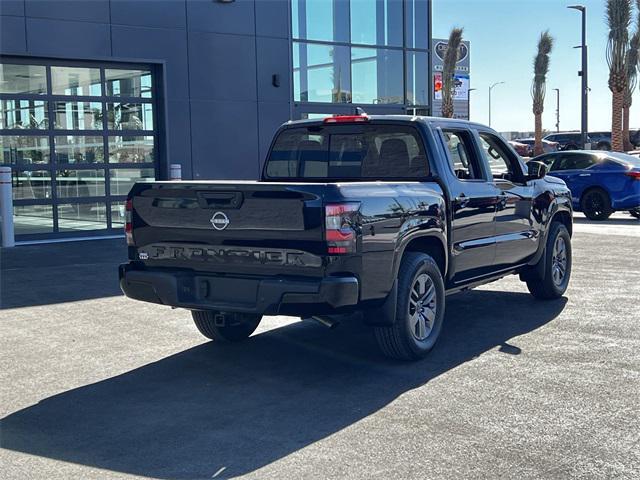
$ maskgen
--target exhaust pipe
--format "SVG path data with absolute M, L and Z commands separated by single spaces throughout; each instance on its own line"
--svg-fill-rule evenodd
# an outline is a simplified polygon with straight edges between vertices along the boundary
M 339 321 L 336 320 L 328 316 L 312 316 L 311 319 L 316 321 L 324 326 L 329 328 L 332 329 L 336 328 L 339 324 Z

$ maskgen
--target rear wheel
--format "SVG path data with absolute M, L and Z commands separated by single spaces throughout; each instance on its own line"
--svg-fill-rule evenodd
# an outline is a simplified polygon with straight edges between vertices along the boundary
M 552 222 L 545 247 L 544 258 L 540 260 L 545 262 L 543 272 L 537 272 L 537 268 L 533 267 L 532 271 L 528 276 L 526 282 L 529 292 L 535 297 L 539 299 L 556 299 L 561 297 L 567 289 L 571 274 L 572 260 L 571 238 L 565 226 L 558 222 Z
M 233 313 L 214 311 L 200 311 L 194 310 L 191 312 L 195 324 L 199 331 L 206 337 L 212 340 L 220 342 L 237 342 L 248 338 L 255 330 L 259 324 L 262 317 L 258 315 L 242 313 Z
M 444 317 L 445 303 L 444 284 L 441 273 L 435 261 L 428 255 L 417 252 L 407 252 L 403 257 L 397 280 L 398 284 L 398 294 L 396 307 L 395 320 L 393 326 L 375 327 L 375 335 L 380 348 L 385 355 L 394 359 L 407 360 L 416 360 L 424 357 L 434 346 L 441 332 Z
M 583 196 L 581 202 L 581 207 L 583 212 L 588 219 L 597 221 L 606 220 L 613 212 L 608 194 L 601 189 L 596 188 L 587 191 Z

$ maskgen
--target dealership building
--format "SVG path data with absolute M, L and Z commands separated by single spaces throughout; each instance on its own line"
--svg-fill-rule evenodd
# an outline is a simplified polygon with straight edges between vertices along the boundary
M 170 164 L 181 164 L 182 179 L 257 179 L 274 131 L 286 120 L 353 113 L 357 105 L 370 113 L 406 113 L 423 115 L 432 113 L 434 94 L 430 0 L 13 0 L 0 0 L 0 165 L 12 167 L 15 238 L 19 241 L 121 234 L 125 197 L 133 182 L 168 178 Z

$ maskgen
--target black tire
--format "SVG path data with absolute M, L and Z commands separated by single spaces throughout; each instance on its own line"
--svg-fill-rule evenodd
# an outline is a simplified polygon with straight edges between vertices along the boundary
M 640 219 L 640 208 L 636 208 L 638 209 L 629 210 L 629 213 L 634 217 L 638 219 Z
M 544 270 L 541 277 L 537 271 L 537 267 L 533 267 L 526 281 L 527 287 L 529 291 L 535 298 L 548 300 L 560 298 L 565 293 L 568 286 L 571 274 L 572 260 L 571 238 L 568 231 L 564 225 L 558 222 L 552 222 L 543 254 Z M 556 255 L 554 248 L 559 238 L 563 241 L 566 261 L 564 265 L 564 273 L 560 282 L 556 275 L 554 279 L 554 274 L 559 266 L 556 260 L 561 261 L 560 255 Z
M 435 344 L 442 330 L 445 308 L 445 291 L 441 272 L 433 258 L 428 255 L 417 252 L 407 252 L 403 256 L 397 280 L 398 292 L 395 319 L 393 326 L 374 327 L 376 339 L 381 350 L 385 356 L 400 360 L 417 360 L 425 357 Z M 425 295 L 418 300 L 412 294 L 416 285 L 421 286 L 424 280 Z M 431 299 L 431 287 L 433 287 L 433 303 Z
M 562 149 L 565 151 L 578 150 L 578 145 L 574 144 L 568 144 Z
M 610 217 L 613 212 L 609 196 L 606 191 L 599 188 L 592 188 L 584 193 L 581 200 L 581 209 L 582 211 L 588 219 L 596 221 L 603 221 Z
M 262 317 L 258 315 L 242 313 L 224 313 L 216 311 L 200 311 L 194 310 L 191 312 L 195 324 L 199 331 L 206 337 L 214 341 L 228 343 L 241 341 L 249 337 L 255 330 L 259 324 Z
M 610 151 L 611 149 L 611 144 L 608 142 L 604 141 L 597 143 L 597 149 L 599 150 Z

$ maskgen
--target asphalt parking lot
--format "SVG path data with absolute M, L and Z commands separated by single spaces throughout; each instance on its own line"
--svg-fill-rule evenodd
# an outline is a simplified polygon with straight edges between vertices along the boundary
M 627 215 L 616 215 L 607 222 L 595 224 L 576 216 L 573 277 L 565 299 L 549 302 L 535 301 L 515 276 L 448 299 L 444 333 L 428 360 L 407 365 L 382 359 L 370 332 L 354 320 L 331 330 L 314 323 L 283 317 L 267 318 L 246 344 L 227 346 L 214 345 L 198 334 L 187 312 L 130 301 L 119 294 L 116 266 L 126 256 L 122 239 L 18 247 L 2 251 L 2 309 L 0 313 L 0 466 L 2 479 L 121 478 L 131 476 L 178 479 L 246 477 L 259 479 L 306 478 L 638 478 L 640 463 L 640 223 Z

